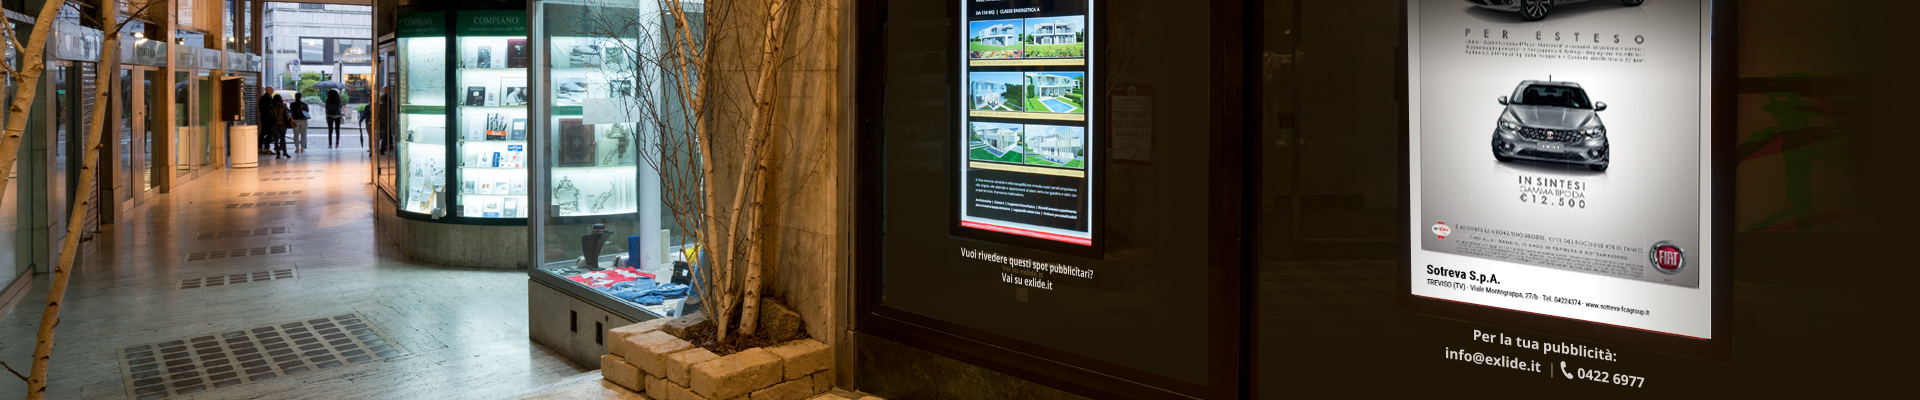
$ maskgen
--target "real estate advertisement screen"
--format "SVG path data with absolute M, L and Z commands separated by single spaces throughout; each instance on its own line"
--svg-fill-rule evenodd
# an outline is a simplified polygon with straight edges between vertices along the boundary
M 1093 246 L 1096 219 L 1094 179 L 1099 146 L 1093 123 L 1094 110 L 1092 9 L 1087 1 L 1001 0 L 997 1 L 961 1 L 960 70 L 960 106 L 954 157 L 961 167 L 955 168 L 956 232 L 964 236 L 1020 237 L 1076 246 Z
M 1713 291 L 1713 255 L 1711 120 L 1711 1 L 1622 0 L 1535 2 L 1488 0 L 1413 0 L 1408 2 L 1410 223 L 1411 296 L 1659 333 L 1685 339 L 1713 339 Z

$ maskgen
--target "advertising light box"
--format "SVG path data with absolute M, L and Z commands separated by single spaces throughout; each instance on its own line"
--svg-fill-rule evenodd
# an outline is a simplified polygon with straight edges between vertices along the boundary
M 1729 160 L 1717 155 L 1715 133 L 1732 127 L 1714 117 L 1732 105 L 1716 98 L 1727 75 L 1714 73 L 1731 60 L 1716 60 L 1712 1 L 1611 0 L 1540 2 L 1489 0 L 1410 0 L 1407 7 L 1409 107 L 1408 267 L 1402 302 L 1419 311 L 1689 354 L 1723 353 L 1729 340 L 1723 322 L 1729 272 L 1720 243 L 1730 239 L 1718 212 L 1729 206 L 1715 192 L 1724 186 Z
M 1098 203 L 1097 180 L 1101 145 L 1094 122 L 1098 85 L 1094 85 L 1093 9 L 1084 1 L 997 1 L 962 1 L 959 52 L 959 106 L 953 158 L 958 164 L 954 178 L 955 203 L 953 232 L 958 236 L 1016 244 L 1073 254 L 1097 253 Z

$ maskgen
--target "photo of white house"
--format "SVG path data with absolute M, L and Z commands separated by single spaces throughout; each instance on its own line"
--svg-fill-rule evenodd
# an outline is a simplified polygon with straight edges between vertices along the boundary
M 1059 58 L 1084 57 L 1086 37 L 1085 26 L 1085 16 L 1075 16 L 1032 18 L 1024 19 L 1026 49 L 1023 55 L 1027 58 Z
M 1024 101 L 1027 111 L 1062 113 L 1084 113 L 1083 101 L 1084 93 L 1084 72 L 1029 72 L 1025 74 L 1026 92 Z
M 1020 72 L 974 72 L 969 74 L 968 96 L 971 109 L 989 111 L 1023 111 L 1021 96 L 1023 82 Z
M 971 21 L 968 26 L 968 48 L 969 58 L 976 59 L 1011 58 L 1019 58 L 1023 56 L 1023 21 L 1016 19 L 1003 20 Z
M 1084 128 L 1072 126 L 1028 125 L 1025 128 L 1028 133 L 1024 140 L 1024 163 L 1032 165 L 1077 168 L 1085 168 L 1085 141 Z
M 979 160 L 1018 163 L 1022 162 L 1023 150 L 1020 145 L 1023 135 L 1024 126 L 1019 124 L 979 122 L 970 122 L 969 147 L 969 159 Z

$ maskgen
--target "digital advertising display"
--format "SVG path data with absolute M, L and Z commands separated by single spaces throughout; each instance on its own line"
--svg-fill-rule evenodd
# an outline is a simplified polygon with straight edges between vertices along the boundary
M 1715 124 L 1712 1 L 1558 1 L 1547 7 L 1535 2 L 1492 0 L 1409 0 L 1408 5 L 1409 158 L 1410 278 L 1403 289 L 1421 309 L 1471 310 L 1474 315 L 1622 328 L 1650 342 L 1716 340 L 1715 315 L 1716 274 L 1715 231 L 1715 163 L 1712 140 Z M 1506 323 L 1506 319 L 1469 318 L 1485 323 Z
M 960 1 L 959 70 L 959 126 L 955 127 L 955 202 L 953 233 L 960 236 L 1020 244 L 1072 253 L 1096 250 L 1098 188 L 1094 186 L 1101 144 L 1095 131 L 1095 109 L 1093 9 L 1087 1 L 1000 0 L 996 1 Z

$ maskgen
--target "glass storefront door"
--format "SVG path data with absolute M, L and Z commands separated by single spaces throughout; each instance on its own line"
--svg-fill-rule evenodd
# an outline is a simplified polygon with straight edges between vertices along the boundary
M 190 151 L 185 150 L 190 148 L 193 141 L 195 126 L 193 119 L 194 115 L 191 110 L 195 91 L 191 81 L 193 74 L 187 71 L 175 71 L 174 76 L 174 120 L 172 126 L 174 130 L 173 145 L 170 149 L 169 155 L 173 165 L 175 178 L 191 173 Z
M 163 121 L 155 120 L 156 108 L 165 102 L 162 93 L 155 90 L 156 83 L 164 85 L 165 77 L 163 72 L 152 69 L 143 69 L 140 74 L 142 78 L 139 86 L 142 99 L 139 126 L 142 137 L 141 142 L 139 164 L 143 167 L 141 185 L 147 195 L 153 195 L 152 191 L 161 181 L 163 176 L 156 173 L 153 167 L 154 129 L 164 129 Z M 161 138 L 164 140 L 164 130 Z
M 194 154 L 193 164 L 196 169 L 207 167 L 215 158 L 214 134 L 220 130 L 220 122 L 216 116 L 219 77 L 210 75 L 208 71 L 202 70 L 197 72 L 195 83 L 196 92 L 192 102 L 196 105 L 194 112 L 195 142 L 192 148 Z
M 130 66 L 122 68 L 119 72 L 120 83 L 114 98 L 119 104 L 115 107 L 118 123 L 116 133 L 119 149 L 118 163 L 114 184 L 123 209 L 143 202 L 151 195 L 147 192 L 156 184 L 157 178 L 151 175 L 152 111 L 156 103 L 164 100 L 155 97 L 152 86 L 160 73 L 149 67 Z

